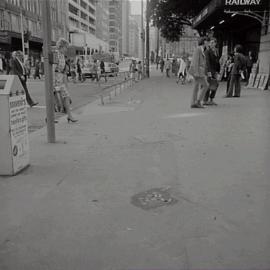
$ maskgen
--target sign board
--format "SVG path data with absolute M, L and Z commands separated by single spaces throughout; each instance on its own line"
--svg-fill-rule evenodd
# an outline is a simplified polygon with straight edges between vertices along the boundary
M 252 88 L 254 84 L 255 80 L 255 76 L 257 76 L 253 73 L 251 73 L 249 78 L 249 82 L 247 88 Z
M 260 81 L 261 77 L 261 74 L 257 74 L 254 84 L 254 88 L 258 88 L 259 86 Z
M 268 7 L 269 5 L 269 0 L 221 0 L 223 1 L 223 5 L 225 10 L 230 10 L 234 11 L 247 10 L 255 11 L 264 9 Z
M 12 152 L 13 168 L 15 173 L 26 167 L 29 163 L 29 150 L 28 127 L 26 102 L 25 95 L 16 95 L 9 97 L 10 121 L 10 126 L 11 146 Z
M 259 86 L 260 89 L 265 90 L 269 79 L 269 75 L 265 74 L 262 74 Z

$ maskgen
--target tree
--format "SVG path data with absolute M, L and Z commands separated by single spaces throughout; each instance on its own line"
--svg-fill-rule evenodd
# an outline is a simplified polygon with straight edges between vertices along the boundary
M 150 8 L 149 10 L 151 18 L 153 21 L 154 26 L 157 26 L 161 32 L 161 35 L 165 38 L 170 41 L 179 41 L 180 37 L 182 36 L 185 25 L 192 26 L 192 19 L 195 15 L 199 13 L 200 11 L 210 0 L 150 0 Z

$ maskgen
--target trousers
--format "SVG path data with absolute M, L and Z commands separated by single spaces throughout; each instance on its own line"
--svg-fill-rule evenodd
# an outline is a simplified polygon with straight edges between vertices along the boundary
M 196 104 L 198 101 L 200 102 L 204 99 L 206 91 L 207 91 L 209 85 L 206 79 L 206 77 L 194 77 L 195 80 L 194 85 L 192 97 L 191 104 L 192 105 Z M 199 87 L 201 84 L 201 90 L 199 94 Z

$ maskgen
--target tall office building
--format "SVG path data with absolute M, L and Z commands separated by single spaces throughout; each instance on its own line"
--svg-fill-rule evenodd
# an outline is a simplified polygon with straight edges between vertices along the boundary
M 96 9 L 95 0 L 68 0 L 68 18 L 69 28 L 71 32 L 75 32 L 74 31 L 90 33 L 94 35 L 96 31 Z
M 121 45 L 122 43 L 120 50 L 121 55 L 128 56 L 130 53 L 129 45 L 130 43 L 130 28 L 129 30 L 130 24 L 130 17 L 131 9 L 130 2 L 129 0 L 125 0 L 123 1 L 122 2 L 122 6 L 121 27 Z
M 139 56 L 139 45 L 140 45 L 138 41 L 140 40 L 140 29 L 138 24 L 136 20 L 133 15 L 130 16 L 129 29 L 129 55 L 138 58 Z
M 115 52 L 120 52 L 120 50 L 122 46 L 120 46 L 121 38 L 121 31 L 122 25 L 121 27 L 122 7 L 122 0 L 110 0 L 109 3 L 109 45 L 110 51 Z
M 132 17 L 136 22 L 138 26 L 139 33 L 139 37 L 137 41 L 138 45 L 138 58 L 142 59 L 143 58 L 142 51 L 142 43 L 141 34 L 143 31 L 143 29 L 141 27 L 141 22 L 142 16 L 138 14 L 134 15 L 131 15 Z
M 16 50 L 22 50 L 21 27 L 23 23 L 23 31 L 28 33 L 29 42 L 27 44 L 27 54 L 32 58 L 40 58 L 42 51 L 43 42 L 42 29 L 42 1 L 38 0 L 0 0 L 0 51 L 7 53 Z M 52 34 L 52 41 L 55 42 L 61 37 L 67 38 L 67 20 L 66 16 L 67 12 L 67 2 L 64 0 L 51 0 L 51 12 Z
M 96 4 L 96 37 L 106 42 L 109 42 L 109 4 L 108 0 L 99 0 Z

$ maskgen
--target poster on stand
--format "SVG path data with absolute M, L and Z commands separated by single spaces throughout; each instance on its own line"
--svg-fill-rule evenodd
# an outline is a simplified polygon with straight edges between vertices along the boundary
M 29 165 L 29 147 L 28 126 L 27 109 L 26 104 L 26 100 L 25 95 L 18 95 L 9 97 L 10 122 L 10 128 L 11 144 L 12 150 L 13 168 L 14 174 L 15 174 L 24 168 Z

